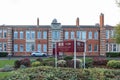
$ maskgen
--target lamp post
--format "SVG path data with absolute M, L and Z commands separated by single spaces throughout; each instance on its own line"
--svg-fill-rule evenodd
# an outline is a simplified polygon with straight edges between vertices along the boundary
M 85 63 L 86 53 L 86 41 L 84 41 L 84 51 L 83 56 L 84 64 L 84 68 L 85 70 L 85 65 L 86 61 Z

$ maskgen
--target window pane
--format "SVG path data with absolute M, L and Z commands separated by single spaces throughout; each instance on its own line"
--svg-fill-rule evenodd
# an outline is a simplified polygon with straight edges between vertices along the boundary
M 88 51 L 92 51 L 92 45 L 90 43 L 88 46 Z
M 106 30 L 106 39 L 109 39 L 109 30 Z
M 47 44 L 43 44 L 43 52 L 47 52 Z
M 47 31 L 44 31 L 43 34 L 43 39 L 47 39 Z
M 7 51 L 7 44 L 5 42 L 3 45 L 3 51 Z
M 88 32 L 88 39 L 92 39 L 92 32 Z
M 96 32 L 98 31 L 94 32 L 94 39 L 98 39 L 98 32 Z
M 24 50 L 24 49 L 23 45 L 20 45 L 20 52 L 23 52 Z
M 3 38 L 6 38 L 7 36 L 7 31 L 5 29 L 3 32 Z
M 108 44 L 106 44 L 106 51 L 108 51 Z
M 20 30 L 20 39 L 23 39 L 23 35 L 24 35 L 22 30 L 21 32 Z
M 41 44 L 38 44 L 38 51 L 42 52 L 41 51 Z
M 29 40 L 30 40 L 30 31 L 26 31 L 26 39 Z
M 58 31 L 53 31 L 52 34 L 52 39 L 55 40 L 59 40 L 60 38 L 60 32 Z
M 31 31 L 31 39 L 34 40 L 35 38 L 35 32 L 33 31 Z
M 77 39 L 81 39 L 81 31 L 77 31 Z
M 0 38 L 2 38 L 2 30 L 0 30 Z
M 113 44 L 113 51 L 116 51 L 116 44 Z
M 14 51 L 17 52 L 18 50 L 18 45 L 16 44 L 14 44 Z
M 31 47 L 29 43 L 26 43 L 26 50 L 28 53 L 31 49 Z
M 0 51 L 2 51 L 2 43 L 0 43 Z
M 98 51 L 98 45 L 96 43 L 94 46 L 94 51 Z
M 41 39 L 41 32 L 39 31 L 37 35 L 37 38 L 40 39 Z
M 69 34 L 66 30 L 65 35 L 65 39 L 68 39 L 69 38 Z
M 72 30 L 71 35 L 71 39 L 74 39 L 74 32 Z
M 16 30 L 14 33 L 14 39 L 17 39 L 18 37 L 18 32 Z
M 82 31 L 82 40 L 86 40 L 86 32 L 84 31 Z

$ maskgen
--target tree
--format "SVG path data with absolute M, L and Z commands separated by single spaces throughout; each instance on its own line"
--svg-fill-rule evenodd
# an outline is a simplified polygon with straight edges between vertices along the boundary
M 116 0 L 116 2 L 118 6 L 119 8 L 120 6 L 120 0 Z
M 118 44 L 120 44 L 120 23 L 116 25 L 115 30 L 115 39 Z

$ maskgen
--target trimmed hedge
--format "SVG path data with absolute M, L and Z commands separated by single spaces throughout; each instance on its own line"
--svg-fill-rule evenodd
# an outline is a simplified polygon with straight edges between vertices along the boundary
M 119 80 L 120 78 L 120 70 L 116 70 L 104 69 L 95 68 L 85 69 L 81 69 L 65 68 L 59 68 L 59 67 L 57 68 L 45 66 L 39 66 L 41 67 L 28 68 L 15 71 L 11 72 L 12 75 L 8 76 L 7 76 L 3 79 L 1 80 Z
M 4 57 L 8 56 L 8 52 L 0 52 L 0 57 Z
M 108 67 L 113 68 L 119 68 L 120 70 L 120 61 L 118 60 L 110 60 L 107 64 Z
M 108 57 L 120 57 L 120 52 L 107 52 L 106 55 Z

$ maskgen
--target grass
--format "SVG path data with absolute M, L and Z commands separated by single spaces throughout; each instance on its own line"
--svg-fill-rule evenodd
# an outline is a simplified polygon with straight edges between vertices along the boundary
M 0 60 L 0 68 L 4 67 L 6 65 L 14 65 L 14 61 L 16 60 Z
M 11 74 L 10 72 L 0 72 L 0 80 L 7 76 Z

